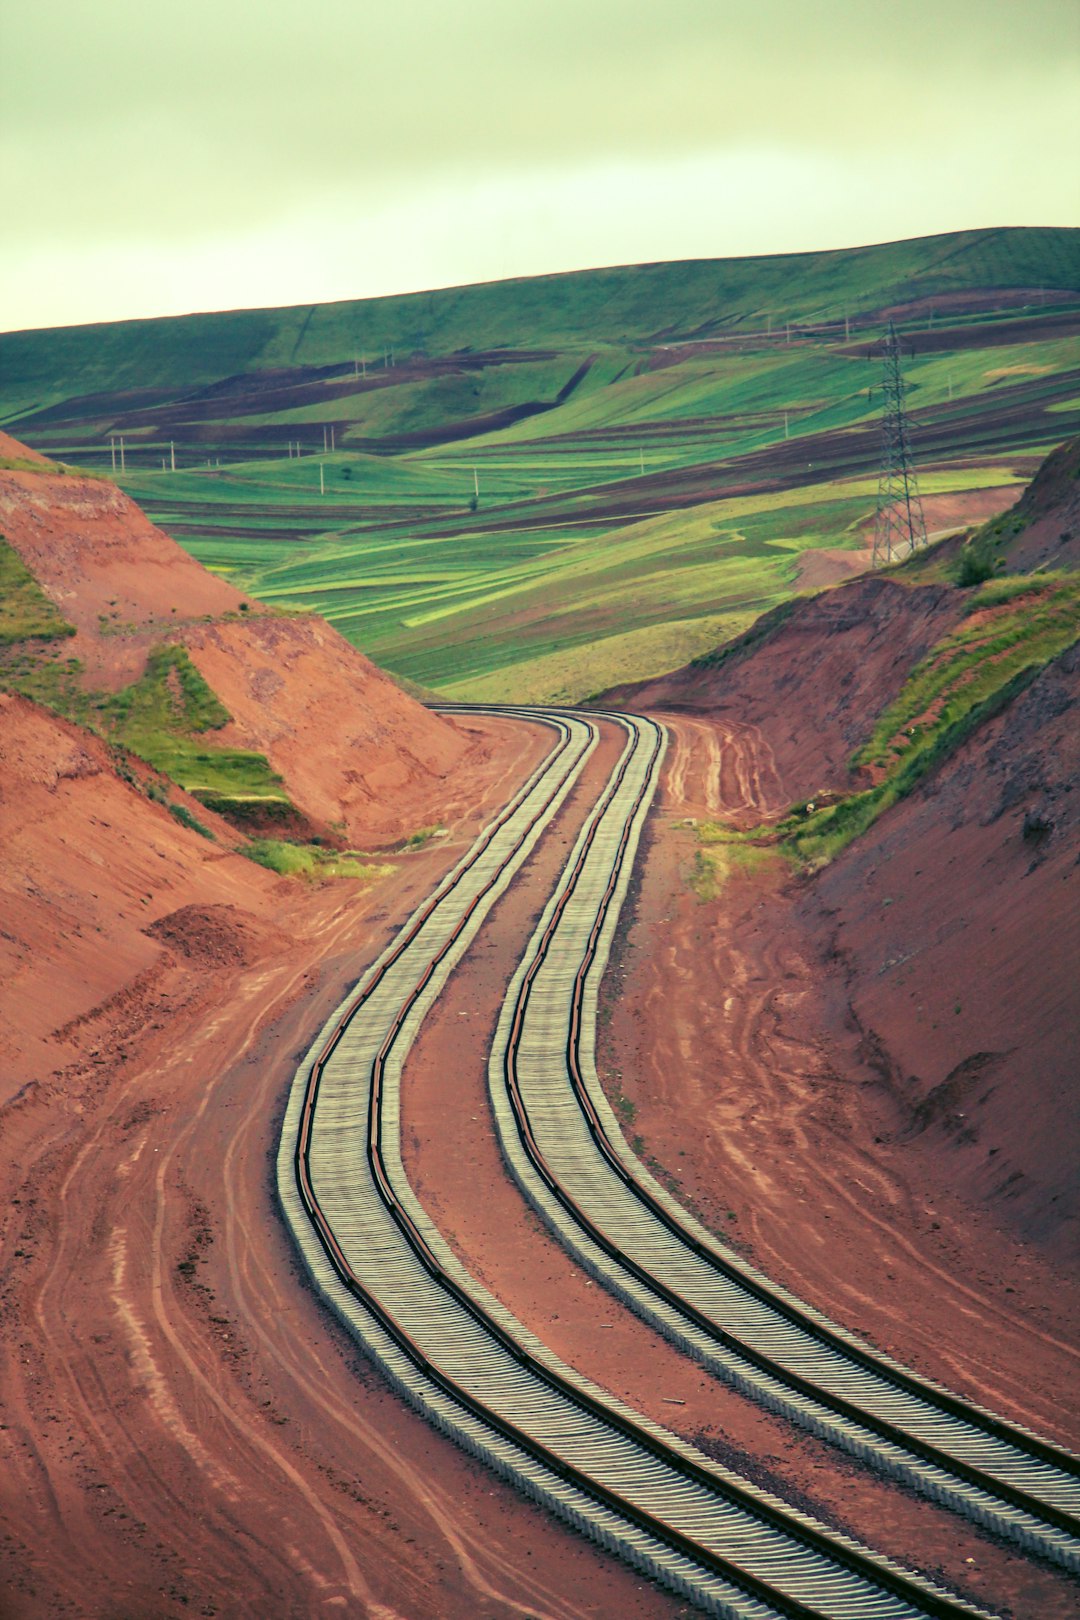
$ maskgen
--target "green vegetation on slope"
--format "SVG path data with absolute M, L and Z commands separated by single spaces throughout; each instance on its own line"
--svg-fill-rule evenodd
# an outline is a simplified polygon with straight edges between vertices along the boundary
M 868 742 L 852 757 L 851 768 L 871 776 L 871 786 L 825 804 L 800 804 L 774 826 L 740 833 L 715 823 L 704 823 L 698 833 L 704 847 L 777 844 L 800 868 L 814 870 L 828 863 L 890 807 L 904 797 L 988 719 L 1005 707 L 1047 664 L 1080 638 L 1080 580 L 1075 575 L 995 579 L 973 596 L 966 620 L 914 669 L 896 699 L 880 717 Z
M 225 726 L 231 717 L 194 666 L 183 645 L 162 645 L 151 650 L 143 676 L 120 692 L 99 700 L 98 712 L 106 734 L 155 767 L 208 806 L 231 819 L 246 821 L 256 812 L 292 818 L 293 812 L 280 776 L 271 769 L 265 756 L 253 751 L 216 746 L 205 740 L 205 733 Z
M 7 646 L 30 639 L 55 640 L 73 636 L 76 628 L 66 621 L 39 585 L 17 551 L 0 535 L 0 646 Z
M 75 392 L 196 385 L 269 368 L 325 365 L 361 357 L 376 367 L 391 349 L 398 360 L 417 352 L 439 357 L 459 351 L 613 343 L 655 334 L 669 340 L 736 330 L 743 324 L 838 319 L 908 300 L 941 297 L 971 288 L 1031 288 L 1045 296 L 1077 289 L 1076 232 L 1026 228 L 970 231 L 852 250 L 618 267 L 335 304 L 187 316 L 8 334 L 0 342 L 6 399 L 43 402 Z
M 226 725 L 231 717 L 195 667 L 183 645 L 161 645 L 150 650 L 145 671 L 139 679 L 114 694 L 87 688 L 80 660 L 49 657 L 50 649 L 31 644 L 9 647 L 0 666 L 0 685 L 35 700 L 135 755 L 218 812 L 240 825 L 268 820 L 292 821 L 296 814 L 280 778 L 261 753 L 211 743 L 205 735 Z

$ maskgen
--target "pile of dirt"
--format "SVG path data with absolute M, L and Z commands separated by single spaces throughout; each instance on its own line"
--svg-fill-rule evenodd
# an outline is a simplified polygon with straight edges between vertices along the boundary
M 454 722 L 435 715 L 399 689 L 323 620 L 312 616 L 277 616 L 208 571 L 147 519 L 138 506 L 107 480 L 52 472 L 46 462 L 41 472 L 0 468 L 0 533 L 14 546 L 42 588 L 77 632 L 62 654 L 81 661 L 86 685 L 116 690 L 142 675 L 151 646 L 183 642 L 205 678 L 234 719 L 213 737 L 215 742 L 264 754 L 300 813 L 297 825 L 331 826 L 346 841 L 364 848 L 390 845 L 420 828 L 446 821 L 460 792 L 454 784 L 480 764 L 486 749 Z M 22 459 L 24 447 L 8 438 L 3 448 Z
M 250 966 L 275 945 L 283 945 L 288 941 L 279 929 L 255 925 L 253 918 L 233 905 L 193 905 L 181 907 L 159 918 L 144 930 L 147 935 L 186 960 L 221 966 Z
M 647 682 L 614 688 L 598 704 L 731 720 L 760 734 L 792 800 L 849 786 L 849 756 L 869 735 L 877 717 L 897 694 L 911 670 L 960 619 L 965 608 L 961 593 L 947 586 L 908 587 L 876 574 L 815 596 L 786 603 L 761 618 L 742 638 L 685 668 Z

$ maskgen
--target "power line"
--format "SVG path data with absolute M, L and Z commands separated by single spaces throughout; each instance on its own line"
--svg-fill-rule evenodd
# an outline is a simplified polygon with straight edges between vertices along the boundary
M 875 519 L 872 564 L 878 567 L 904 557 L 927 543 L 925 520 L 912 456 L 910 422 L 905 405 L 905 387 L 902 370 L 902 346 L 894 324 L 890 321 L 888 332 L 876 349 L 883 362 L 882 454 Z

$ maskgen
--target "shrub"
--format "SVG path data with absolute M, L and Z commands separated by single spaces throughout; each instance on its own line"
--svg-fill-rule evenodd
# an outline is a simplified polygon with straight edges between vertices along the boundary
M 969 545 L 965 547 L 960 557 L 956 575 L 956 584 L 962 588 L 969 588 L 982 584 L 991 578 L 995 571 L 994 563 L 986 554 Z

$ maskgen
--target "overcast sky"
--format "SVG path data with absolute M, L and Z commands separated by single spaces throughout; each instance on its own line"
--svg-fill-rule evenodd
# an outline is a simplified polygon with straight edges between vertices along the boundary
M 196 310 L 331 300 L 598 265 L 836 247 L 977 226 L 1080 224 L 1080 6 L 1072 0 L 455 0 L 102 0 L 0 0 L 0 156 L 4 224 L 0 268 L 0 330 Z

